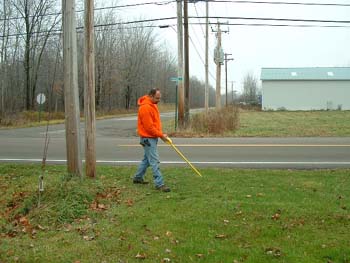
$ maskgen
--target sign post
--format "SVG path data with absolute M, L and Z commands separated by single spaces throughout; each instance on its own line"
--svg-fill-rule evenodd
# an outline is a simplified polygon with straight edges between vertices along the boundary
M 39 105 L 39 124 L 41 120 L 41 105 L 45 103 L 46 99 L 45 95 L 43 93 L 39 93 L 36 98 L 37 102 Z
M 170 81 L 176 82 L 175 91 L 175 132 L 177 128 L 178 114 L 178 82 L 182 80 L 182 77 L 172 77 L 171 76 Z

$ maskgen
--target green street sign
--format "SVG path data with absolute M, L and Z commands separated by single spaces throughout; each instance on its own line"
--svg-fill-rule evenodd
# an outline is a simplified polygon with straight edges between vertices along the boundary
M 172 77 L 171 76 L 170 81 L 180 81 L 184 79 L 181 77 Z

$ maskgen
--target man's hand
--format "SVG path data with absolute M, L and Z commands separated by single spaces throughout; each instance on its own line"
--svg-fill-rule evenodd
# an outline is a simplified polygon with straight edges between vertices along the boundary
M 163 136 L 161 138 L 163 141 L 164 142 L 166 143 L 171 142 L 171 141 L 167 134 L 163 134 Z

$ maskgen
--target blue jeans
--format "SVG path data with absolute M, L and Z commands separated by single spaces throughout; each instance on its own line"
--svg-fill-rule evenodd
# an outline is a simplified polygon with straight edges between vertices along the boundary
M 144 156 L 142 161 L 138 167 L 138 169 L 135 175 L 134 176 L 134 180 L 143 180 L 144 178 L 145 173 L 148 167 L 151 166 L 153 173 L 155 187 L 159 187 L 163 185 L 164 185 L 162 174 L 161 174 L 159 166 L 159 157 L 157 148 L 158 138 L 145 138 L 141 137 L 140 139 L 140 143 L 143 147 L 144 151 Z

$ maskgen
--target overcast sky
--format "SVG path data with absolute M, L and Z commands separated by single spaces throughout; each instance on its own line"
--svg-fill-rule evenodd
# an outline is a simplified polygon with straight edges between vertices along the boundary
M 220 22 L 243 23 L 292 24 L 315 25 L 338 25 L 349 26 L 344 28 L 320 28 L 249 26 L 221 26 L 222 30 L 230 30 L 222 35 L 222 46 L 225 53 L 231 53 L 234 60 L 228 63 L 228 81 L 234 81 L 234 89 L 241 92 L 243 79 L 248 72 L 252 72 L 259 80 L 261 67 L 331 67 L 350 66 L 350 28 L 350 23 L 319 23 L 278 21 L 234 20 L 220 19 Z M 311 20 L 341 20 L 350 21 L 350 7 L 338 6 L 281 5 L 273 4 L 238 3 L 234 1 L 229 1 L 225 3 L 209 2 L 209 16 L 236 17 L 275 18 Z M 155 0 L 118 0 L 116 4 L 136 4 L 150 2 L 171 3 L 160 5 L 148 5 L 136 7 L 129 7 L 120 9 L 128 20 L 141 18 L 149 19 L 176 16 L 176 5 L 175 1 Z M 196 75 L 200 80 L 205 81 L 204 61 L 205 57 L 205 25 L 189 25 L 189 34 L 194 44 L 190 43 L 190 75 Z M 176 25 L 174 29 L 169 28 L 161 29 L 156 28 L 155 32 L 167 45 L 173 54 L 177 56 L 177 35 L 175 31 Z M 216 66 L 213 61 L 213 52 L 216 45 L 216 35 L 211 29 L 217 30 L 216 26 L 212 24 L 209 34 L 209 80 L 211 85 L 215 87 Z M 281 2 L 350 4 L 350 0 L 269 0 L 269 2 Z M 195 4 L 189 4 L 189 16 L 205 16 L 205 2 L 199 2 Z M 155 25 L 177 24 L 175 20 L 154 22 Z M 225 67 L 222 65 L 222 93 L 225 88 Z M 205 22 L 205 19 L 191 19 L 190 22 Z M 216 23 L 217 19 L 210 19 L 210 23 Z M 95 4 L 98 8 L 100 0 L 96 0 Z

